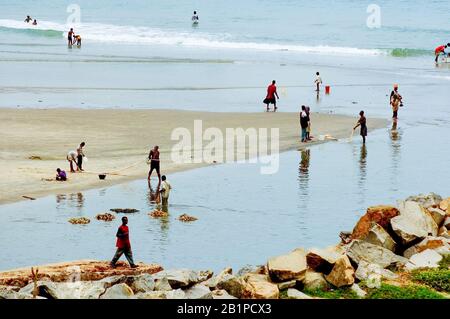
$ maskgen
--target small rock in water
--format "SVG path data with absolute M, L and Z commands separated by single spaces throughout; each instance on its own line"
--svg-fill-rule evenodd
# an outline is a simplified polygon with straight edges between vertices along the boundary
M 157 210 L 155 210 L 150 213 L 149 212 L 149 216 L 154 217 L 152 218 L 167 217 L 168 215 L 168 213 L 163 211 Z
M 190 216 L 186 214 L 180 215 L 178 219 L 183 222 L 187 222 L 196 221 L 197 219 L 196 217 Z
M 110 209 L 110 211 L 117 213 L 125 213 L 123 214 L 134 213 L 138 212 L 140 211 L 136 209 L 126 208 L 113 208 L 115 209 Z
M 79 218 L 73 218 L 69 219 L 69 222 L 72 224 L 88 224 L 90 223 L 90 219 L 83 217 Z
M 103 213 L 105 214 L 98 214 L 96 217 L 97 220 L 110 221 L 114 220 L 115 218 L 116 217 L 112 214 L 108 213 Z

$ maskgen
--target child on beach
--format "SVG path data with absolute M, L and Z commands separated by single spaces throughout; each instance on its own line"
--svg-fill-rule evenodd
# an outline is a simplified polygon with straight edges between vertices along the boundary
M 60 169 L 61 168 L 57 168 L 56 180 L 59 181 L 65 181 L 67 180 L 67 176 L 65 171 Z
M 361 135 L 363 139 L 363 143 L 364 145 L 366 141 L 367 131 L 366 119 L 364 115 L 364 111 L 360 111 L 359 116 L 360 114 L 360 118 L 358 121 L 356 125 L 353 129 L 355 131 L 358 126 L 362 127 L 360 129 L 360 135 Z
M 316 78 L 314 83 L 316 84 L 316 91 L 319 92 L 320 90 L 320 85 L 322 84 L 322 80 L 320 76 L 320 73 L 318 72 L 316 72 Z

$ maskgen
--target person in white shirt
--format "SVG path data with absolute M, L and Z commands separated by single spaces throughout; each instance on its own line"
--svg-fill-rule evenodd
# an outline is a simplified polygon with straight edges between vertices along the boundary
M 320 85 L 322 84 L 322 80 L 319 73 L 320 72 L 316 72 L 316 78 L 314 83 L 316 84 L 316 91 L 319 92 L 320 90 Z
M 162 179 L 161 188 L 160 192 L 162 196 L 162 206 L 166 208 L 167 208 L 168 205 L 169 195 L 172 188 L 170 184 L 167 180 L 165 175 L 163 175 L 161 179 Z
M 198 15 L 196 11 L 194 11 L 192 18 L 192 22 L 194 23 L 198 23 L 199 19 Z
M 71 173 L 75 173 L 74 166 L 73 168 L 73 164 L 74 162 L 76 166 L 77 164 L 77 152 L 75 151 L 70 151 L 67 155 L 67 157 L 66 157 L 70 164 L 70 171 Z

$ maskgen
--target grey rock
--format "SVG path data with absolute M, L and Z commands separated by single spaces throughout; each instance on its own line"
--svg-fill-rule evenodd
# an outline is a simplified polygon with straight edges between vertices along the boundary
M 171 291 L 172 289 L 171 284 L 170 286 L 168 279 L 165 277 L 161 277 L 163 278 L 154 278 L 155 282 L 155 285 L 154 290 L 157 291 Z
M 141 292 L 143 293 L 153 291 L 155 287 L 155 280 L 152 275 L 148 274 L 140 274 L 142 275 L 135 276 L 130 278 L 129 286 L 130 286 L 134 293 L 138 293 Z
M 288 298 L 299 299 L 314 299 L 310 296 L 309 296 L 302 292 L 296 289 L 290 288 L 289 288 L 287 292 L 287 294 Z
M 197 284 L 184 291 L 185 293 L 185 298 L 188 299 L 213 299 L 211 291 L 207 286 L 201 284 Z
M 367 292 L 360 288 L 358 284 L 353 284 L 351 287 L 351 289 L 358 297 L 363 298 L 367 295 Z
M 426 250 L 420 253 L 414 255 L 410 258 L 408 263 L 406 264 L 405 268 L 410 271 L 412 270 L 424 268 L 437 268 L 439 267 L 439 263 L 443 258 L 440 254 L 433 250 L 427 249 Z
M 186 299 L 186 297 L 185 292 L 181 289 L 177 289 L 175 290 L 165 292 L 167 300 L 168 299 Z
M 389 234 L 384 229 L 384 228 L 379 225 L 375 223 L 374 223 L 369 231 L 368 235 L 363 239 L 369 243 L 380 246 L 387 249 L 391 251 L 395 251 L 396 247 L 396 243 L 395 242 Z
M 406 201 L 410 201 L 415 202 L 421 205 L 422 207 L 427 208 L 434 206 L 439 206 L 440 202 L 442 201 L 442 197 L 440 195 L 430 192 L 432 193 L 426 194 L 420 194 L 416 196 L 411 196 L 406 199 Z
M 295 287 L 297 283 L 297 280 L 293 280 L 289 281 L 280 283 L 277 284 L 278 288 L 280 291 Z
M 213 299 L 237 299 L 237 298 L 229 294 L 228 293 L 226 290 L 220 289 L 222 290 L 215 290 L 211 292 L 212 298 Z
M 148 292 L 140 293 L 135 294 L 134 299 L 167 299 L 166 294 L 168 292 L 164 291 L 152 291 Z
M 444 237 L 437 237 L 429 236 L 419 243 L 405 250 L 403 254 L 405 258 L 410 258 L 414 255 L 419 253 L 427 249 L 433 250 L 443 256 L 450 254 L 450 247 L 449 240 Z
M 105 292 L 105 293 L 100 296 L 100 299 L 128 299 L 134 296 L 133 290 L 127 285 L 125 283 L 121 283 L 108 288 Z
M 241 298 L 245 288 L 245 284 L 243 280 L 239 277 L 229 274 L 224 274 L 220 279 L 217 284 L 216 288 L 226 290 L 229 294 L 237 298 Z
M 376 264 L 373 264 L 362 261 L 363 262 L 360 262 L 357 269 L 355 273 L 355 277 L 359 280 L 362 281 L 368 280 L 372 275 L 375 275 L 382 279 L 394 280 L 398 278 L 398 275 L 387 269 L 383 269 L 380 265 Z
M 170 285 L 173 289 L 182 288 L 188 287 L 194 284 L 199 282 L 199 276 L 197 272 L 192 270 L 186 269 L 179 269 L 177 270 L 167 270 L 159 272 L 153 275 L 154 279 L 158 279 L 167 278 Z
M 358 240 L 354 240 L 347 249 L 347 255 L 358 265 L 362 262 L 366 262 L 370 264 L 379 264 L 383 269 L 391 265 L 405 265 L 408 261 L 407 259 L 401 256 L 396 255 L 391 251 L 387 249 L 380 246 L 374 245 L 364 241 Z
M 321 289 L 325 289 L 329 287 L 329 285 L 325 278 L 323 274 L 309 270 L 305 273 L 305 278 L 303 282 L 304 286 L 305 289 L 312 290 Z
M 269 274 L 272 279 L 280 282 L 295 279 L 302 279 L 307 269 L 306 256 L 305 252 L 301 250 L 295 250 L 288 254 L 272 258 L 268 260 L 267 266 Z
M 446 212 L 438 208 L 431 207 L 427 209 L 433 219 L 437 225 L 441 225 L 442 224 L 446 217 Z

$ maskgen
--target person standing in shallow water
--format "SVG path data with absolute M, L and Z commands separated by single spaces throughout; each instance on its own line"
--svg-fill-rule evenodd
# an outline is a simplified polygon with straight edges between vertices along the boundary
M 129 263 L 131 268 L 137 268 L 138 266 L 134 264 L 133 258 L 129 236 L 128 219 L 127 217 L 122 217 L 122 224 L 119 228 L 116 235 L 117 239 L 116 245 L 117 249 L 115 254 L 110 264 L 112 268 L 116 268 L 116 264 L 120 257 L 124 254 Z
M 364 115 L 364 111 L 360 111 L 359 116 L 360 114 L 360 118 L 357 123 L 353 130 L 356 130 L 357 127 L 360 126 L 360 135 L 361 135 L 363 140 L 363 144 L 365 144 L 366 141 L 367 131 L 366 119 Z
M 398 89 L 398 85 L 396 84 L 394 85 L 394 89 L 391 93 L 390 98 L 390 103 L 392 107 L 393 113 L 393 119 L 396 120 L 397 120 L 398 116 L 398 109 L 403 106 L 402 100 L 402 96 L 399 94 Z

